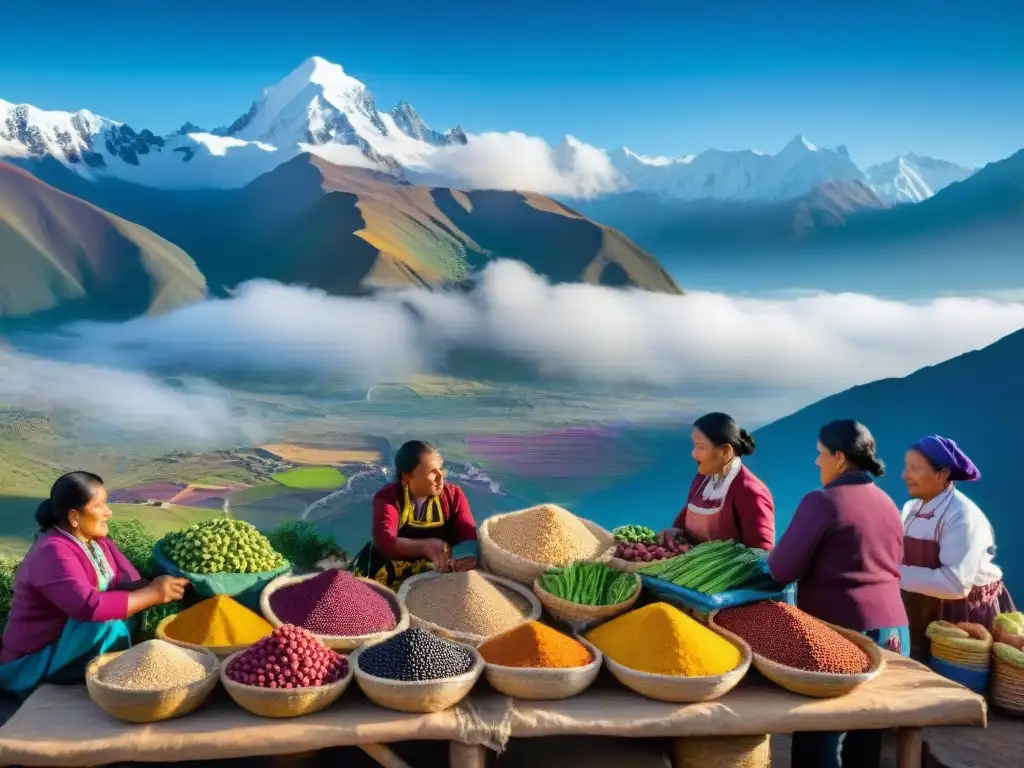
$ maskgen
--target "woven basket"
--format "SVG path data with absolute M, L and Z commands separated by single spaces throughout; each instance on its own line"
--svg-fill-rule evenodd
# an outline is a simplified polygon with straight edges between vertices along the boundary
M 151 723 L 183 716 L 193 711 L 202 705 L 216 687 L 220 665 L 219 659 L 213 654 L 204 650 L 185 649 L 208 670 L 207 676 L 197 682 L 163 690 L 133 690 L 112 686 L 102 681 L 98 675 L 104 666 L 124 652 L 114 652 L 99 656 L 87 665 L 85 680 L 88 692 L 93 701 L 103 710 L 117 719 L 132 723 Z
M 397 621 L 396 627 L 392 630 L 358 636 L 340 636 L 316 635 L 327 647 L 339 651 L 346 652 L 354 650 L 365 643 L 383 639 L 408 628 L 410 621 L 408 612 L 399 597 L 389 588 L 371 579 L 360 577 L 354 577 L 377 591 L 388 600 Z M 297 576 L 286 574 L 278 577 L 265 588 L 260 598 L 260 608 L 264 617 L 275 629 L 284 623 L 275 615 L 271 607 L 270 598 L 277 590 L 305 581 L 319 575 L 319 572 Z
M 631 609 L 641 594 L 641 580 L 639 574 L 634 574 L 636 589 L 630 598 L 617 604 L 611 605 L 592 606 L 575 603 L 558 597 L 548 592 L 541 587 L 539 578 L 533 582 L 533 590 L 543 607 L 555 618 L 574 624 L 587 623 L 606 620 L 619 615 Z
M 734 688 L 745 676 L 752 662 L 752 653 L 748 644 L 737 636 L 722 631 L 716 628 L 717 632 L 740 649 L 742 656 L 740 665 L 733 670 L 722 675 L 688 677 L 647 673 L 635 670 L 622 665 L 605 655 L 605 665 L 617 680 L 635 692 L 650 699 L 673 703 L 688 703 L 701 702 L 719 698 Z
M 990 693 L 992 702 L 995 706 L 1008 713 L 1024 717 L 1024 668 L 1018 667 L 996 657 L 993 661 L 993 670 Z
M 877 676 L 885 667 L 885 660 L 879 647 L 869 638 L 857 632 L 822 622 L 859 646 L 867 653 L 871 660 L 871 668 L 865 673 L 850 675 L 805 671 L 779 664 L 757 653 L 753 653 L 753 664 L 760 673 L 786 690 L 806 696 L 820 698 L 832 698 L 844 695 Z M 713 611 L 708 618 L 709 625 L 727 637 L 741 639 L 715 623 L 715 617 L 718 611 Z
M 753 736 L 705 737 L 693 737 L 679 738 L 675 740 L 673 752 L 675 768 L 771 768 L 771 758 L 770 741 L 767 735 Z
M 479 527 L 478 536 L 482 565 L 487 571 L 512 580 L 529 587 L 538 578 L 551 567 L 558 564 L 546 564 L 527 560 L 501 548 L 490 538 L 489 531 L 491 522 L 513 515 L 518 515 L 530 509 L 489 517 Z M 616 543 L 612 534 L 597 524 L 582 518 L 578 518 L 598 540 L 602 547 L 589 561 L 606 561 L 611 558 Z M 557 505 L 543 505 L 553 507 Z
M 238 645 L 234 646 L 202 646 L 189 643 L 174 638 L 166 634 L 166 627 L 178 615 L 172 615 L 163 619 L 158 625 L 154 634 L 156 638 L 180 647 L 195 651 L 205 651 L 213 654 L 219 659 L 223 660 L 235 653 L 247 649 L 251 644 Z
M 931 645 L 931 656 L 961 666 L 975 668 L 979 670 L 989 669 L 991 662 L 991 651 L 966 651 L 956 647 L 952 647 L 944 644 L 938 644 L 933 641 Z
M 396 681 L 373 676 L 363 671 L 359 666 L 359 658 L 362 652 L 376 643 L 362 645 L 349 658 L 358 686 L 370 700 L 381 707 L 401 712 L 427 714 L 445 710 L 458 704 L 469 694 L 484 670 L 486 664 L 474 646 L 465 645 L 474 656 L 474 664 L 471 670 L 459 676 L 429 681 Z
M 227 671 L 239 654 L 233 654 L 222 663 L 220 671 L 220 682 L 233 700 L 244 709 L 253 714 L 269 718 L 291 718 L 318 712 L 333 704 L 344 692 L 351 682 L 353 674 L 351 661 L 347 673 L 343 678 L 330 684 L 306 688 L 284 689 L 270 689 L 247 685 L 230 680 L 227 675 Z
M 485 676 L 489 684 L 503 695 L 522 700 L 553 700 L 570 698 L 586 690 L 596 679 L 600 671 L 603 660 L 603 653 L 583 638 L 574 638 L 587 648 L 592 656 L 592 661 L 585 666 L 573 668 L 521 668 L 492 664 L 485 661 Z
M 478 571 L 479 575 L 493 583 L 510 597 L 523 614 L 523 622 L 538 620 L 542 612 L 541 604 L 532 592 L 518 583 L 489 573 Z M 409 613 L 410 625 L 426 630 L 440 637 L 476 647 L 490 637 L 452 630 L 425 620 Z M 435 572 L 426 572 L 409 578 L 401 585 L 397 597 L 404 607 L 409 595 L 414 588 L 429 588 L 428 581 L 443 575 Z

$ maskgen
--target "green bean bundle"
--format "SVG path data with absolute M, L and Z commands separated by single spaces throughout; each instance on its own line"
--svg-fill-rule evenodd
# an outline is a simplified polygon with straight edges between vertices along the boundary
M 631 598 L 638 589 L 635 576 L 629 573 L 622 573 L 602 563 L 577 562 L 563 568 L 551 568 L 540 579 L 540 587 L 548 593 L 566 601 L 582 605 L 595 606 L 615 605 Z
M 763 552 L 750 549 L 732 540 L 707 542 L 694 547 L 685 554 L 639 569 L 641 574 L 654 577 L 708 595 L 712 595 L 742 587 L 765 588 L 771 580 L 767 577 L 763 565 Z

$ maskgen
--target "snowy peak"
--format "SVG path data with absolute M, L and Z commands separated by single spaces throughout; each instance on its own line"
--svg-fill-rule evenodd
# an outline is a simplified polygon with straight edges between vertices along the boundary
M 964 180 L 973 174 L 975 169 L 967 168 L 947 161 L 909 153 L 871 167 L 866 170 L 868 182 L 875 193 L 884 200 L 894 203 L 919 202 L 929 198 L 951 184 Z
M 363 83 L 347 74 L 341 66 L 316 56 L 303 62 L 280 82 L 266 89 L 249 110 L 222 133 L 240 140 L 282 148 L 323 147 L 334 160 L 339 149 L 353 148 L 369 164 L 398 174 L 409 155 L 420 155 L 415 145 L 420 142 L 435 147 L 466 143 L 467 139 L 460 126 L 444 132 L 433 131 L 407 102 L 402 102 L 388 114 L 378 109 L 374 96 Z
M 13 104 L 0 99 L 0 156 L 51 156 L 71 166 L 85 165 L 91 168 L 102 168 L 108 165 L 108 160 L 116 159 L 135 166 L 139 165 L 139 157 L 163 146 L 164 139 L 145 129 L 138 133 L 128 125 L 116 122 L 84 110 L 75 112 L 45 111 L 26 104 Z
M 461 126 L 456 126 L 443 132 L 438 132 L 434 130 L 425 122 L 408 102 L 403 100 L 391 110 L 390 114 L 398 128 L 408 136 L 438 146 L 457 144 L 465 145 L 468 140 Z
M 646 156 L 624 148 L 611 156 L 616 169 L 628 181 L 630 188 L 685 200 L 712 199 L 734 201 L 767 201 L 789 199 L 800 196 L 827 181 L 864 181 L 864 176 L 844 149 L 830 150 L 817 147 L 802 135 L 797 135 L 775 155 L 748 150 L 728 151 L 710 149 L 698 154 L 675 158 Z

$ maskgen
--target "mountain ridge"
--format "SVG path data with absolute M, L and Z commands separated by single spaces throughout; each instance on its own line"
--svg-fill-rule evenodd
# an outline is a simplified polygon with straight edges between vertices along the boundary
M 113 176 L 136 183 L 166 189 L 239 188 L 298 154 L 313 152 L 336 164 L 383 170 L 401 178 L 420 178 L 440 174 L 445 186 L 459 186 L 459 180 L 449 175 L 451 154 L 477 140 L 460 126 L 438 131 L 429 126 L 407 100 L 381 112 L 369 87 L 347 74 L 341 66 L 314 55 L 266 89 L 231 124 L 208 132 L 187 121 L 176 132 L 162 135 L 83 110 L 75 112 L 48 111 L 0 100 L 0 159 L 52 157 L 87 178 Z M 971 171 L 947 162 L 910 155 L 862 171 L 852 160 L 845 145 L 823 150 L 799 134 L 777 153 L 712 149 L 678 158 L 644 156 L 624 148 L 603 155 L 620 191 L 639 190 L 692 200 L 710 196 L 729 201 L 777 201 L 801 196 L 825 181 L 868 181 L 877 194 L 890 202 L 918 201 Z M 552 152 L 579 152 L 571 143 Z M 516 187 L 497 180 L 487 182 L 496 188 Z

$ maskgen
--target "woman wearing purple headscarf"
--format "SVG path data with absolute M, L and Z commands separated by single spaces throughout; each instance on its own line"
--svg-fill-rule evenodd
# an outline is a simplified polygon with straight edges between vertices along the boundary
M 989 628 L 996 613 L 1014 610 L 1013 602 L 1002 581 L 1002 570 L 993 562 L 996 549 L 993 529 L 983 511 L 957 488 L 957 483 L 979 480 L 981 473 L 968 456 L 950 438 L 934 435 L 920 439 L 906 454 L 903 478 L 912 499 L 903 506 L 904 556 L 901 571 L 901 587 L 910 625 L 912 646 L 915 656 L 927 654 L 928 642 L 924 632 L 930 622 L 937 620 L 974 622 Z

